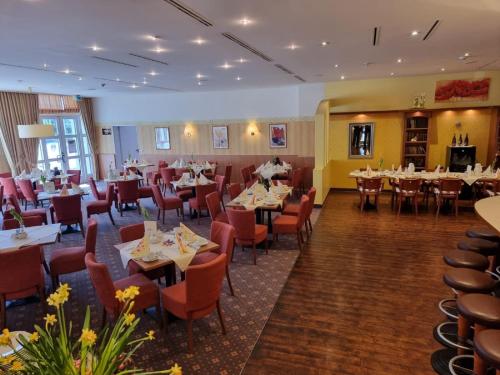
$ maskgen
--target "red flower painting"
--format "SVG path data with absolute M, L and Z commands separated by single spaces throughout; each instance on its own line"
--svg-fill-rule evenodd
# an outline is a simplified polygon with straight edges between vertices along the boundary
M 488 99 L 490 83 L 490 78 L 486 78 L 479 80 L 455 80 L 439 81 L 436 83 L 435 98 L 435 102 L 445 102 L 468 101 L 484 101 Z
M 286 148 L 287 146 L 287 133 L 286 124 L 270 124 L 269 133 L 270 131 L 270 147 L 273 148 Z

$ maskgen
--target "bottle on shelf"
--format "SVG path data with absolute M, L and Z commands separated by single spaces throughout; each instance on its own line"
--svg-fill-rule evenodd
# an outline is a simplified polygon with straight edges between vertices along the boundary
M 452 146 L 456 146 L 457 142 L 456 136 L 454 133 L 452 141 Z
M 464 146 L 468 146 L 469 144 L 469 139 L 468 134 L 467 132 L 465 138 L 464 142 Z
M 458 145 L 461 146 L 463 145 L 463 141 L 462 134 L 460 134 L 459 138 Z

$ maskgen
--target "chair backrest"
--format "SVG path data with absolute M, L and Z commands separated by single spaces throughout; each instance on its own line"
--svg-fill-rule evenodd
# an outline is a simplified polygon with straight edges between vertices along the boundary
M 252 173 L 256 171 L 256 168 L 254 164 L 252 164 L 248 166 L 248 169 L 250 173 L 250 177 L 252 174 Z
M 5 197 L 13 196 L 17 197 L 17 190 L 14 178 L 10 177 L 1 177 L 0 180 L 0 184 L 4 187 L 4 191 Z
M 163 182 L 168 185 L 170 182 L 174 180 L 174 176 L 176 175 L 176 170 L 175 168 L 171 168 L 165 167 L 160 169 L 160 172 Z
M 134 202 L 139 198 L 138 187 L 138 180 L 118 180 L 117 183 L 120 200 L 125 201 Z
M 137 224 L 133 224 L 121 227 L 119 230 L 120 239 L 122 243 L 133 241 L 139 239 L 143 237 L 145 232 L 144 223 L 139 223 Z
M 226 212 L 228 216 L 228 220 L 231 225 L 235 228 L 236 234 L 236 238 L 240 240 L 246 240 L 250 241 L 255 239 L 255 235 L 256 215 L 254 210 L 243 210 L 227 209 Z
M 23 223 L 25 227 L 39 226 L 43 225 L 43 218 L 40 216 L 29 216 L 23 218 Z M 17 220 L 13 219 L 4 219 L 2 229 L 5 230 L 15 229 L 19 228 L 19 224 Z
M 302 195 L 299 205 L 298 219 L 297 224 L 297 229 L 303 228 L 302 227 L 307 217 L 308 210 L 310 205 L 309 204 L 309 197 L 306 195 Z
M 72 176 L 69 176 L 67 179 L 68 184 L 74 183 L 75 184 L 79 185 L 81 181 L 81 170 L 72 170 L 68 169 L 66 173 L 68 174 L 72 174 Z
M 307 195 L 309 199 L 309 203 L 306 215 L 306 219 L 309 219 L 311 215 L 312 211 L 314 207 L 314 203 L 316 194 L 316 189 L 315 187 L 311 187 L 308 192 Z
M 187 168 L 176 168 L 175 171 L 175 175 L 176 177 L 180 177 L 185 173 L 189 172 L 189 169 Z
M 211 218 L 213 222 L 214 221 L 217 215 L 222 212 L 221 207 L 220 200 L 218 192 L 212 192 L 206 195 L 206 205 L 208 209 Z
M 73 194 L 75 195 L 61 196 L 55 196 L 51 198 L 52 204 L 57 217 L 57 222 L 71 222 L 75 223 L 82 219 L 81 204 L 81 198 L 79 194 Z
M 382 178 L 380 177 L 374 177 L 372 178 L 362 178 L 361 183 L 361 187 L 365 190 L 381 190 L 382 188 Z
M 241 185 L 238 183 L 231 183 L 230 185 L 229 183 L 228 190 L 231 201 L 237 197 L 241 194 L 242 190 L 241 189 Z
M 233 253 L 235 240 L 236 232 L 233 226 L 229 224 L 221 222 L 213 221 L 211 225 L 210 236 L 210 240 L 215 243 L 219 245 L 218 253 L 223 253 L 227 255 L 227 262 L 229 263 Z
M 439 189 L 442 191 L 450 192 L 459 193 L 463 184 L 462 180 L 457 178 L 440 178 L 438 181 Z
M 225 184 L 230 184 L 231 177 L 232 171 L 232 165 L 226 165 L 225 168 L 225 174 L 224 172 L 225 180 Z
M 96 248 L 97 228 L 97 224 L 96 220 L 92 219 L 89 219 L 87 225 L 87 232 L 85 238 L 85 252 L 87 253 L 92 252 L 90 253 L 95 253 Z
M 102 263 L 98 263 L 95 258 L 95 253 L 87 253 L 85 256 L 85 263 L 92 283 L 99 299 L 100 303 L 108 309 L 117 310 L 119 306 L 119 302 L 115 297 L 115 288 L 108 269 L 106 265 Z
M 251 174 L 249 169 L 247 167 L 241 169 L 241 173 L 243 180 L 245 184 L 250 181 L 251 181 Z
M 16 196 L 14 195 L 9 195 L 11 196 L 6 196 L 7 202 L 6 209 L 7 213 L 10 209 L 14 209 L 17 213 L 21 213 L 22 212 L 20 207 L 19 202 Z
M 158 163 L 158 172 L 160 172 L 161 168 L 166 168 L 168 167 L 168 163 L 164 160 L 160 160 Z
M 303 170 L 302 168 L 298 168 L 292 171 L 291 186 L 294 188 L 298 188 L 301 186 L 303 178 Z
M 422 183 L 421 179 L 408 178 L 408 179 L 404 178 L 400 178 L 399 181 L 399 187 L 401 191 L 412 192 L 418 192 L 420 189 Z
M 42 251 L 40 245 L 35 245 L 22 248 L 17 250 L 0 252 L 0 294 L 7 294 L 29 292 L 32 290 L 32 294 L 36 294 L 36 287 L 43 287 L 44 283 L 44 277 L 42 265 Z
M 115 200 L 115 189 L 113 184 L 108 184 L 107 188 L 106 189 L 106 200 L 108 208 L 111 208 L 112 205 L 114 200 Z
M 202 264 L 188 267 L 186 271 L 186 309 L 188 312 L 200 310 L 214 306 L 219 299 L 225 273 L 226 259 L 226 254 L 221 254 L 209 262 Z
M 211 193 L 214 192 L 218 193 L 217 192 L 217 186 L 215 183 L 211 183 L 206 185 L 202 185 L 200 184 L 195 186 L 196 199 L 197 201 L 198 207 L 207 207 L 206 204 L 206 196 Z
M 98 191 L 95 180 L 94 179 L 91 175 L 88 179 L 89 184 L 91 188 L 92 192 L 93 195 L 96 200 L 99 200 L 99 196 Z M 108 184 L 108 185 L 113 186 L 112 184 Z
M 152 184 L 151 187 L 153 193 L 154 199 L 155 202 L 158 207 L 162 209 L 164 208 L 164 201 L 163 196 L 158 185 L 156 184 Z
M 31 180 L 27 179 L 20 179 L 17 181 L 20 189 L 25 198 L 29 201 L 36 201 L 37 198 L 35 192 L 34 192 Z
M 215 175 L 215 182 L 217 187 L 217 191 L 221 200 L 222 200 L 224 192 L 224 189 L 226 182 L 225 176 L 221 175 Z
M 0 173 L 0 178 L 12 177 L 12 173 L 10 172 L 3 172 L 5 173 Z

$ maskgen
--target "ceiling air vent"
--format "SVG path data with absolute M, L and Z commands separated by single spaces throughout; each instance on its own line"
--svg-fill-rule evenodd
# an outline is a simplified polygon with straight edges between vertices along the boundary
M 280 64 L 275 64 L 275 68 L 276 67 L 286 73 L 291 75 L 296 74 L 294 73 L 282 65 Z
M 213 25 L 213 24 L 201 15 L 192 9 L 175 0 L 163 0 L 167 3 L 173 6 L 185 14 L 197 21 L 208 27 L 214 26 Z
M 98 56 L 93 56 L 91 57 L 105 62 L 107 62 L 122 65 L 131 67 L 136 68 L 139 66 L 123 62 L 116 60 L 111 59 Z
M 431 27 L 427 32 L 423 38 L 423 41 L 425 41 L 429 39 L 431 35 L 435 30 L 440 23 L 440 20 L 436 20 Z
M 298 75 L 294 75 L 294 77 L 298 80 L 302 82 L 306 82 L 307 81 Z
M 273 59 L 269 57 L 262 52 L 252 47 L 245 42 L 230 33 L 222 33 L 223 36 L 235 43 L 244 48 L 250 52 L 269 62 L 273 61 Z
M 380 34 L 381 28 L 379 27 L 374 27 L 373 32 L 372 41 L 372 45 L 375 46 L 379 45 L 380 39 Z
M 155 59 L 151 58 L 141 55 L 133 53 L 129 53 L 129 55 L 135 57 L 149 61 L 165 65 L 168 65 L 168 63 L 164 61 L 162 61 Z

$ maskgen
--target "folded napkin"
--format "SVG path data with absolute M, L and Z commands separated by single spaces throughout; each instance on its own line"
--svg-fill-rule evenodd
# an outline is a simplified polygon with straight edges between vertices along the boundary
M 61 190 L 60 195 L 61 196 L 68 196 L 69 194 L 68 190 L 66 185 L 64 185 Z
M 395 167 L 393 163 L 391 166 L 391 171 L 394 172 L 395 171 Z
M 184 172 L 178 181 L 178 182 L 183 183 L 187 183 L 189 180 L 191 176 L 189 172 Z
M 134 178 L 138 176 L 137 175 L 133 170 L 129 170 L 129 175 Z
M 440 173 L 441 165 L 437 165 L 437 166 L 434 173 L 439 174 Z
M 185 161 L 182 159 L 181 159 L 179 163 L 179 167 L 181 167 L 181 168 L 186 166 L 187 165 Z
M 402 167 L 400 164 L 396 172 L 397 173 L 402 173 Z
M 275 173 L 274 169 L 271 167 L 265 167 L 260 171 L 260 175 L 265 179 L 271 179 Z
M 476 163 L 474 169 L 474 173 L 476 174 L 480 174 L 482 171 L 482 167 L 481 163 Z
M 415 168 L 414 163 L 409 163 L 408 171 L 411 173 L 414 173 L 415 172 Z
M 145 234 L 138 244 L 134 250 L 130 253 L 133 259 L 136 259 L 141 258 L 149 254 L 150 252 L 149 235 Z
M 490 175 L 492 174 L 491 167 L 492 166 L 488 166 L 483 173 L 486 175 Z
M 467 173 L 469 173 L 469 175 L 472 170 L 472 166 L 471 165 L 467 165 L 466 172 Z
M 201 174 L 198 181 L 199 181 L 200 184 L 205 185 L 209 184 L 210 182 L 210 181 L 205 175 Z
M 273 166 L 271 165 L 273 164 L 269 161 L 267 161 L 265 165 L 265 167 Z
M 179 167 L 179 163 L 178 160 L 176 160 L 169 166 L 172 168 L 177 168 Z
M 207 161 L 205 163 L 205 169 L 212 169 L 212 165 Z
M 277 185 L 278 187 L 282 187 L 283 185 L 281 181 L 279 180 L 277 180 Z
M 82 190 L 78 184 L 72 182 L 71 185 L 71 189 L 72 187 L 73 192 L 77 193 L 81 193 L 82 191 Z
M 262 163 L 258 168 L 257 167 L 255 172 L 259 173 L 263 168 L 264 166 Z
M 450 173 L 449 168 L 448 166 L 446 169 L 446 173 L 445 171 L 446 175 L 448 175 Z
M 285 161 L 283 161 L 282 164 L 283 168 L 286 169 L 291 169 L 291 164 L 290 164 Z

